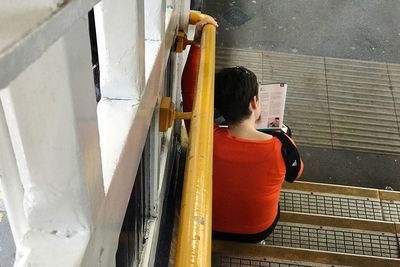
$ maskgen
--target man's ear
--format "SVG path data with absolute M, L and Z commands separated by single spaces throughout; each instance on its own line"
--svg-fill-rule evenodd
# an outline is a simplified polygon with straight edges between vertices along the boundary
M 257 104 L 258 100 L 257 96 L 253 96 L 250 100 L 249 107 L 249 109 L 251 109 L 255 110 L 257 108 Z

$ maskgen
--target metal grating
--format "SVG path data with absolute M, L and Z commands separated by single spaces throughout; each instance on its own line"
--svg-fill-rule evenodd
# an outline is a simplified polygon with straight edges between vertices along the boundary
M 388 200 L 381 200 L 382 209 L 383 215 L 385 221 L 398 222 L 400 222 L 400 202 L 396 201 Z
M 343 230 L 343 228 L 336 228 L 320 226 L 315 226 L 299 224 L 279 222 L 272 235 L 267 238 L 263 243 L 270 245 L 283 246 L 297 248 L 309 249 L 345 253 L 393 258 L 399 258 L 399 251 L 397 238 L 395 234 L 387 233 L 375 232 L 356 230 Z
M 223 255 L 219 256 L 219 264 L 213 264 L 213 266 L 218 267 L 240 267 L 244 266 L 248 267 L 252 266 L 271 267 L 305 267 L 326 266 L 331 266 L 333 265 L 310 264 L 302 264 L 292 263 L 282 260 L 283 261 L 278 261 L 270 259 L 262 258 L 256 258 L 236 257 L 230 256 Z
M 377 220 L 383 220 L 381 205 L 379 200 L 357 197 L 352 197 L 341 195 L 330 195 L 311 192 L 297 191 L 281 190 L 280 200 L 281 210 L 286 211 L 318 214 L 321 215 L 327 215 L 353 218 Z M 397 219 L 400 213 L 399 206 L 397 206 Z M 389 210 L 392 211 L 393 207 Z

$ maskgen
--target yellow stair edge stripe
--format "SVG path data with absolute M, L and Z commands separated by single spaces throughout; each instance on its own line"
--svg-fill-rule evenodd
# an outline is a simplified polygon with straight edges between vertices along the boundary
M 380 190 L 379 191 L 379 198 L 382 200 L 387 200 L 400 201 L 400 192 L 396 191 Z
M 289 261 L 295 263 L 314 263 L 323 264 L 361 267 L 370 266 L 375 266 L 396 267 L 400 266 L 400 259 L 387 258 L 371 256 L 358 255 L 342 253 L 330 252 L 305 249 L 298 249 L 286 247 L 281 247 L 257 244 L 244 243 L 230 242 L 217 240 L 213 240 L 213 253 L 223 255 L 233 255 L 236 257 L 255 257 L 262 258 L 265 260 L 272 259 Z
M 362 197 L 371 198 L 379 200 L 387 200 L 400 201 L 400 191 L 392 191 L 376 189 L 350 186 L 329 184 L 309 182 L 303 181 L 296 181 L 293 183 L 284 183 L 282 188 L 288 190 L 294 190 L 308 192 L 314 192 L 344 195 Z
M 296 181 L 292 183 L 284 183 L 282 188 L 289 190 L 295 190 L 309 192 L 316 192 L 343 195 L 355 196 L 360 197 L 373 198 L 377 200 L 379 199 L 379 190 L 375 189 L 349 186 L 338 185 L 319 183 L 300 181 Z
M 364 219 L 359 219 L 343 217 L 326 215 L 307 214 L 303 213 L 293 212 L 281 211 L 279 222 L 284 222 L 304 224 L 337 228 L 346 228 L 354 230 L 371 231 L 378 232 L 382 232 L 394 234 L 400 233 L 400 223 L 397 227 L 394 222 L 383 221 Z

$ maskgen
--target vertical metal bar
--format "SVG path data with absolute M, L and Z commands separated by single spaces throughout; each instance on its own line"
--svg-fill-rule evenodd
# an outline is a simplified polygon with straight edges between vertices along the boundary
M 216 31 L 215 26 L 209 24 L 204 27 L 201 44 L 201 54 L 198 78 L 197 81 L 195 101 L 191 121 L 191 129 L 189 137 L 189 147 L 185 171 L 182 200 L 179 224 L 178 240 L 175 266 L 211 266 L 211 243 L 212 213 L 212 164 L 213 142 L 213 113 L 214 91 L 215 53 L 215 37 Z
M 149 131 L 147 153 L 148 160 L 145 169 L 148 170 L 146 176 L 146 188 L 148 188 L 149 204 L 147 208 L 147 215 L 154 217 L 157 217 L 157 210 L 159 183 L 160 172 L 159 168 L 160 164 L 160 156 L 161 136 L 158 130 L 159 110 L 156 106 Z M 155 55 L 158 51 L 159 46 L 165 35 L 165 24 L 166 2 L 165 0 L 144 1 L 145 25 L 146 52 L 148 53 L 152 52 L 154 55 L 148 55 L 146 62 L 147 66 L 151 66 L 154 62 L 150 62 L 155 59 Z M 150 74 L 151 69 L 146 69 L 146 76 L 147 78 Z M 160 83 L 160 87 L 164 86 Z M 159 99 L 159 94 L 157 96 Z
M 149 131 L 145 148 L 145 152 L 144 156 L 145 158 L 144 173 L 145 177 L 144 181 L 146 190 L 145 194 L 147 198 L 146 201 L 146 217 L 156 217 L 158 213 L 157 209 L 158 197 L 158 179 L 160 175 L 159 168 L 160 146 L 160 135 L 158 129 L 158 115 L 155 110 L 151 123 Z

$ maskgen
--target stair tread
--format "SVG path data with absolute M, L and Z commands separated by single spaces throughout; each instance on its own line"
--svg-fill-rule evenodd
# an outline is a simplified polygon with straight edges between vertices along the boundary
M 399 248 L 400 236 L 399 210 L 400 204 L 400 192 L 396 192 L 374 189 L 297 181 L 292 184 L 285 184 L 282 190 L 280 202 L 281 208 L 281 217 L 273 233 L 260 244 L 252 244 L 229 242 L 213 240 L 213 265 L 220 266 L 373 266 L 400 266 L 400 252 Z
M 398 229 L 395 224 L 390 222 L 365 220 L 326 216 L 287 212 L 282 212 L 279 222 L 274 231 L 263 243 L 270 245 L 311 249 L 326 251 L 347 253 L 351 254 L 377 256 L 392 258 L 399 258 L 398 239 Z
M 375 266 L 400 266 L 400 259 L 388 258 L 372 256 L 347 254 L 348 253 L 319 251 L 317 250 L 266 245 L 256 244 L 251 244 L 213 240 L 213 266 L 270 266 L 271 263 L 276 264 L 272 266 Z
M 390 221 L 393 222 L 400 222 L 400 192 L 389 191 L 374 189 L 315 183 L 297 181 L 292 184 L 285 183 L 281 193 L 280 203 L 282 211 L 287 211 L 308 213 L 346 217 L 353 218 Z

